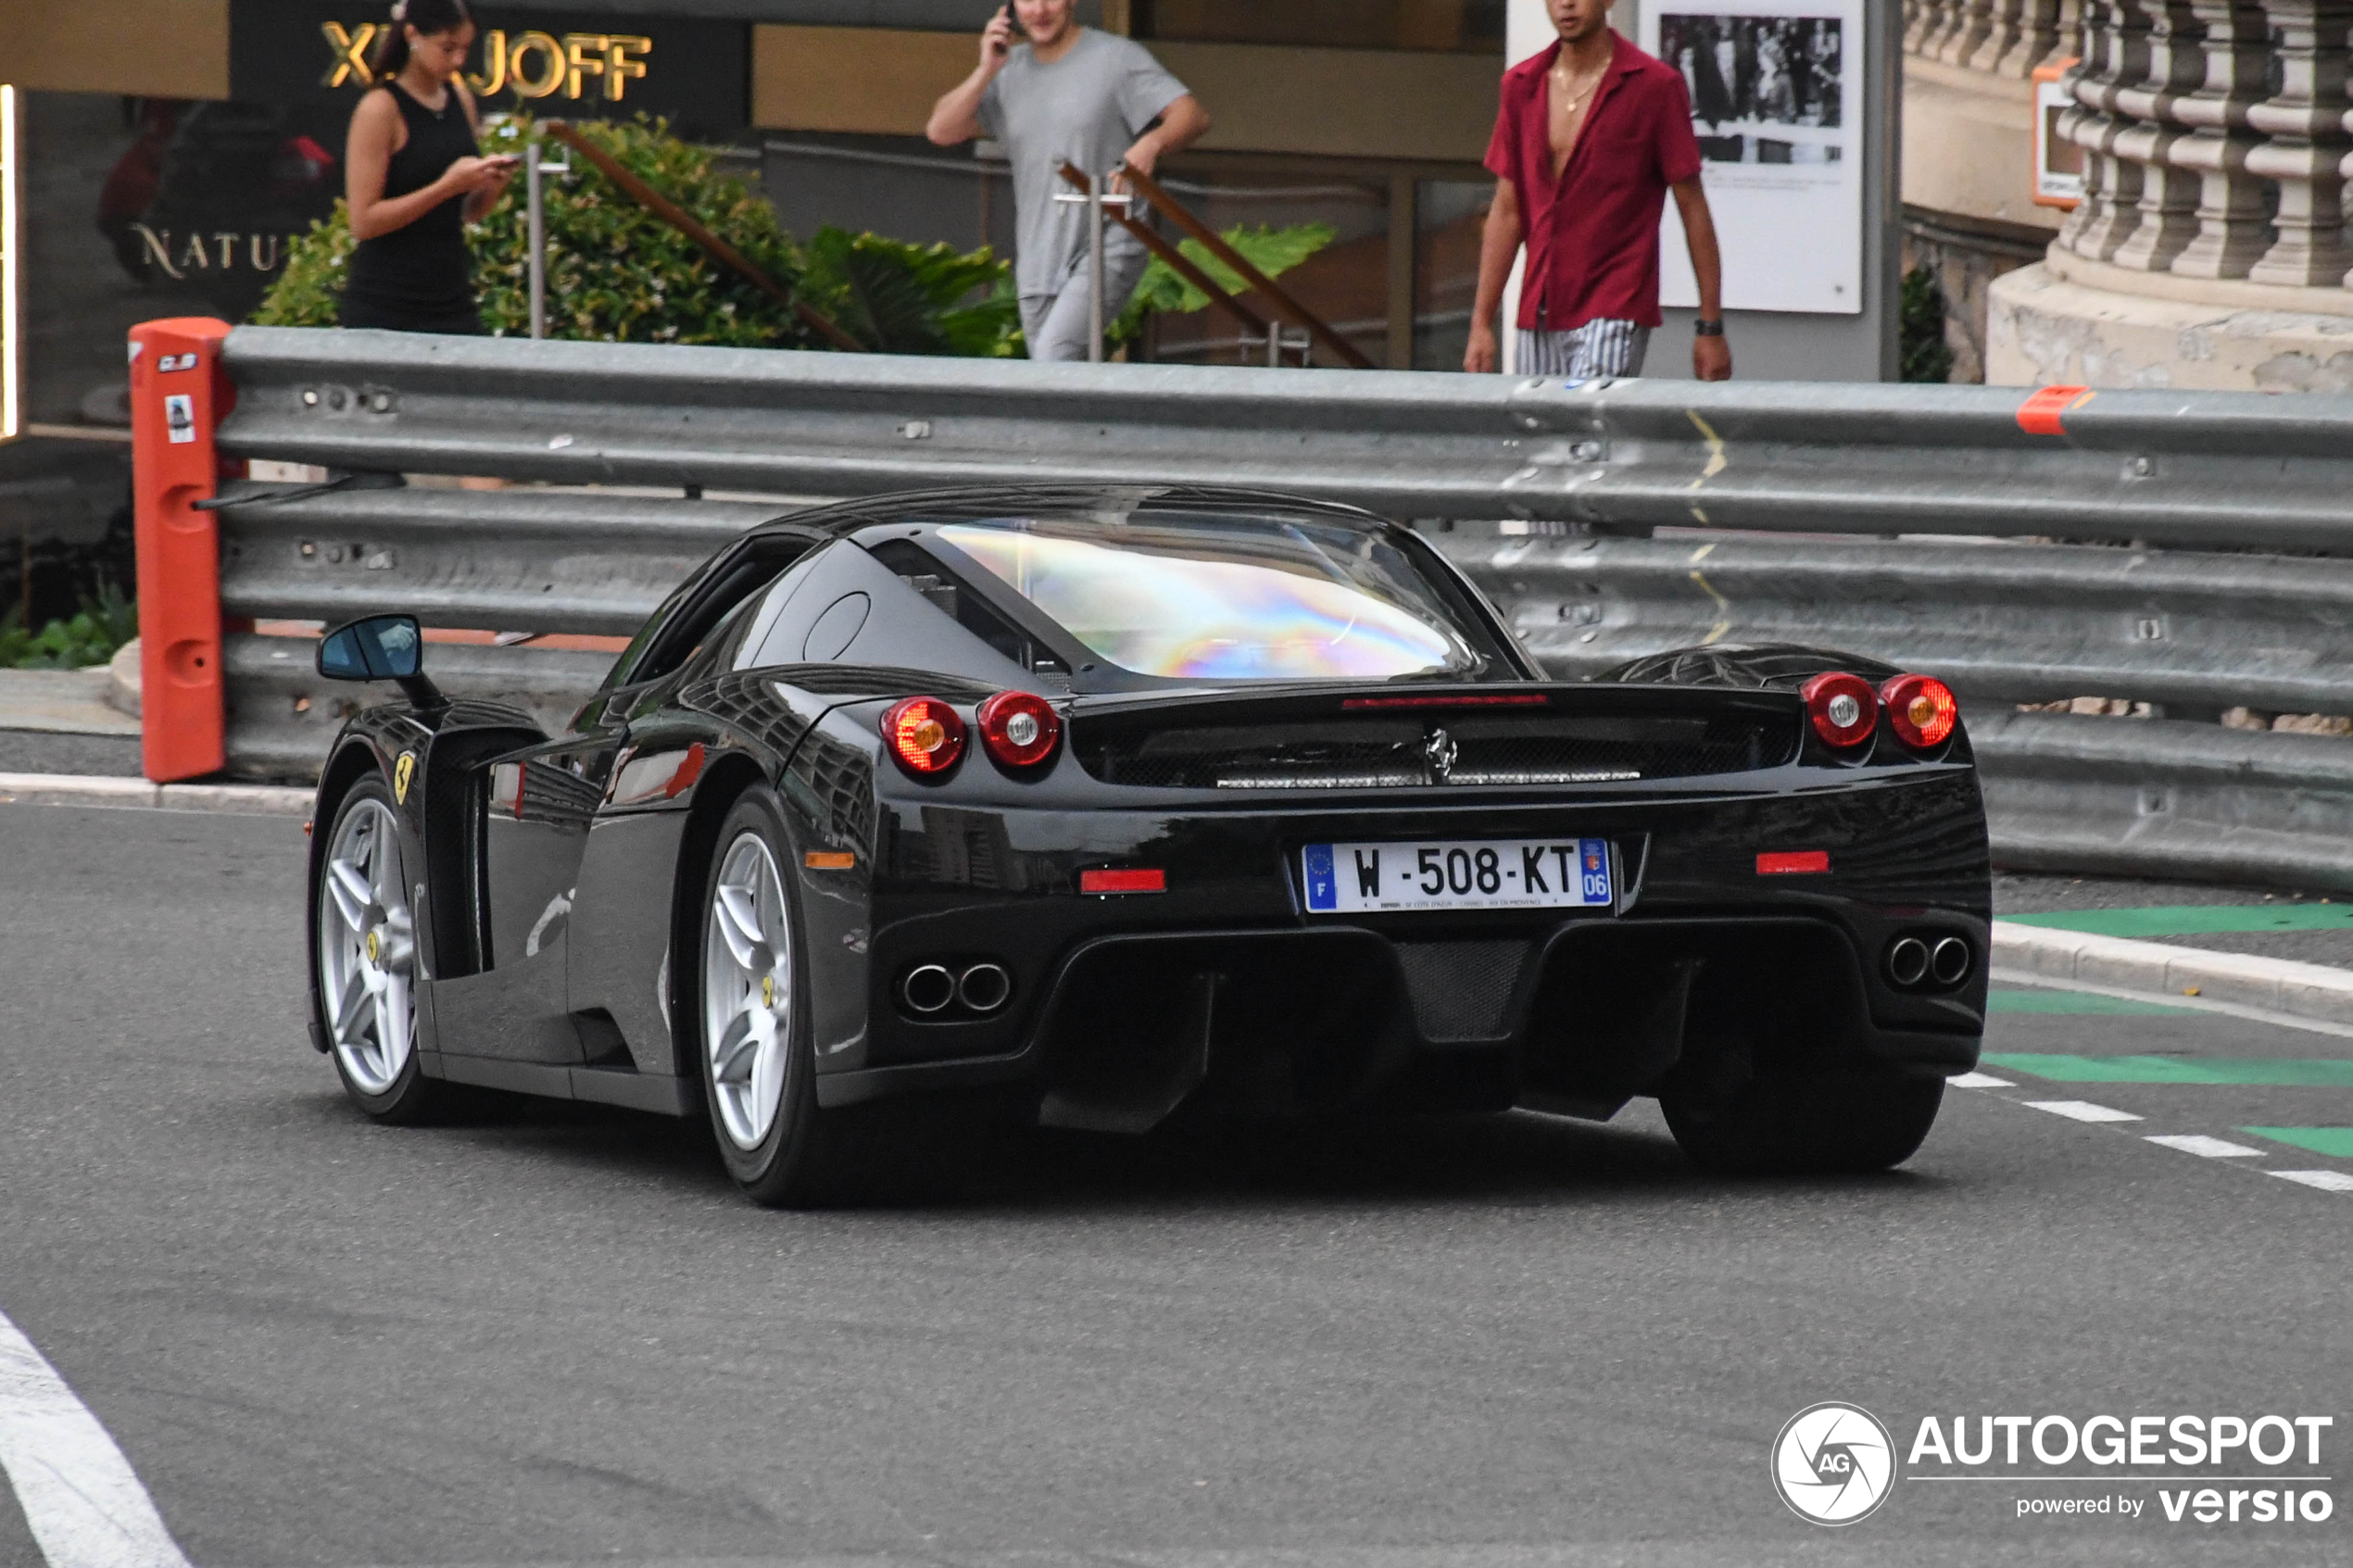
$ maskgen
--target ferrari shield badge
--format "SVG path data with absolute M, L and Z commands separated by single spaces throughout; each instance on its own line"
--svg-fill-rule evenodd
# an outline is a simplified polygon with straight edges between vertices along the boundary
M 393 781 L 396 803 L 405 804 L 406 797 L 414 771 L 416 758 L 415 752 L 403 752 L 395 763 Z

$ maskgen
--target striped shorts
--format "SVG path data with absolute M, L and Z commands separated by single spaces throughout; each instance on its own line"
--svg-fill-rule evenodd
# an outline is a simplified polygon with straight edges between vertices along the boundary
M 1651 330 L 1625 320 L 1596 320 L 1569 331 L 1518 330 L 1515 374 L 1580 380 L 1610 376 L 1636 377 L 1641 376 Z

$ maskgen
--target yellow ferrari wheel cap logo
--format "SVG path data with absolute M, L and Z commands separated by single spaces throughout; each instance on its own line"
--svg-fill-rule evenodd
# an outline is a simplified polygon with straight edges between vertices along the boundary
M 379 934 L 371 930 L 367 935 L 365 943 L 365 950 L 367 958 L 371 963 L 378 960 L 381 949 L 381 942 Z
M 403 752 L 396 761 L 393 780 L 396 802 L 405 804 L 406 796 L 415 770 L 416 755 L 412 752 Z
M 763 1007 L 774 1009 L 775 998 L 775 983 L 773 974 L 762 977 L 761 987 L 761 997 Z

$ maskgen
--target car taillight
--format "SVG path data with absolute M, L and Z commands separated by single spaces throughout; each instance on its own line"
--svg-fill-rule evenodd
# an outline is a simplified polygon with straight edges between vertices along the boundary
M 1928 750 L 1941 745 L 1952 734 L 1957 720 L 1957 702 L 1949 687 L 1934 678 L 1907 673 L 1892 678 L 1880 688 L 1880 696 L 1896 736 L 1908 747 Z
M 1816 675 L 1800 691 L 1814 727 L 1822 739 L 1833 747 L 1851 748 L 1869 739 L 1875 726 L 1879 706 L 1878 696 L 1865 680 L 1851 673 L 1833 671 Z
M 963 753 L 966 726 L 950 705 L 935 697 L 918 696 L 900 701 L 889 709 L 882 721 L 881 731 L 900 766 L 918 777 L 937 777 L 951 769 Z
M 1052 756 L 1060 739 L 1061 726 L 1058 715 L 1044 698 L 1026 692 L 1011 691 L 997 693 L 980 705 L 976 716 L 983 746 L 994 761 L 1009 769 L 1029 769 L 1042 764 Z

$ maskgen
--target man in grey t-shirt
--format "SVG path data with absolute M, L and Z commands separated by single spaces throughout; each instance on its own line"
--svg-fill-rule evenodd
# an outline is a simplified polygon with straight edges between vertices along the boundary
M 925 131 L 931 142 L 947 147 L 985 134 L 1001 144 L 1012 164 L 1017 221 L 1015 278 L 1029 353 L 1034 359 L 1083 360 L 1088 357 L 1092 318 L 1086 207 L 1053 200 L 1067 186 L 1058 172 L 1065 158 L 1099 182 L 1124 161 L 1149 175 L 1161 157 L 1189 145 L 1208 129 L 1209 117 L 1181 82 L 1133 41 L 1078 26 L 1072 18 L 1076 0 L 1014 0 L 992 19 L 982 34 L 979 65 L 966 80 L 937 100 Z M 1134 237 L 1113 223 L 1105 237 L 1105 320 L 1123 309 L 1147 265 L 1147 253 Z M 1013 15 L 1028 41 L 1015 44 Z

